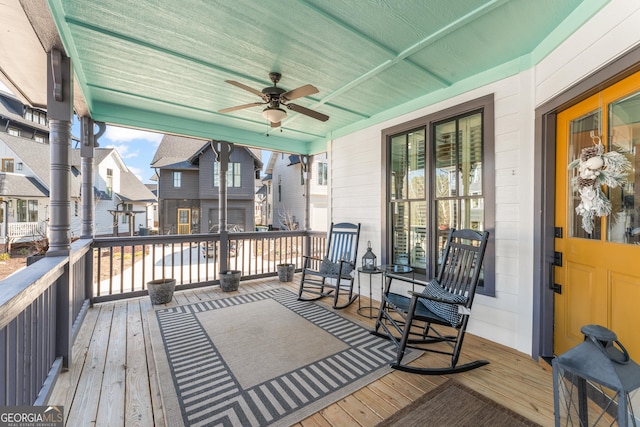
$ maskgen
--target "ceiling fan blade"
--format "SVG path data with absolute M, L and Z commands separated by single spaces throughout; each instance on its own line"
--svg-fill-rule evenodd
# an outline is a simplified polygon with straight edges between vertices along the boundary
M 293 100 L 302 97 L 317 93 L 319 92 L 317 88 L 312 85 L 308 84 L 292 90 L 284 93 L 279 96 L 282 100 L 284 97 L 284 102 Z
M 323 114 L 318 112 L 299 105 L 293 104 L 286 104 L 287 108 L 294 111 L 308 116 L 313 118 L 324 122 L 328 120 L 329 116 Z
M 272 128 L 277 128 L 281 126 L 281 122 L 270 122 L 271 129 Z
M 262 105 L 265 103 L 260 102 L 256 102 L 254 103 L 246 104 L 233 107 L 231 107 L 219 110 L 218 112 L 222 113 L 226 113 L 242 109 L 249 108 L 255 106 Z
M 262 92 L 252 88 L 242 83 L 235 81 L 230 80 L 226 80 L 226 82 L 235 86 L 242 89 L 252 93 L 258 96 L 267 102 L 268 100 Z

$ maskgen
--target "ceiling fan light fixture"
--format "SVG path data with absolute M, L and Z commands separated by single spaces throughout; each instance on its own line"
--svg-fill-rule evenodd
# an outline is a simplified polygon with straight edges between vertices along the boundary
M 287 115 L 285 111 L 280 108 L 279 108 L 268 107 L 263 110 L 262 114 L 264 118 L 271 122 L 276 123 L 277 123 L 283 120 Z

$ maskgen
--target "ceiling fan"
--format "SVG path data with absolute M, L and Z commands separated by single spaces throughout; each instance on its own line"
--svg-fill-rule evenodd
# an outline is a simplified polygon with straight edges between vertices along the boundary
M 271 127 L 276 128 L 280 126 L 282 120 L 288 115 L 282 107 L 324 122 L 328 120 L 329 116 L 296 104 L 290 103 L 290 101 L 313 94 L 318 93 L 318 89 L 312 85 L 308 84 L 289 91 L 276 87 L 281 77 L 281 73 L 271 72 L 269 76 L 274 86 L 267 87 L 259 91 L 239 82 L 231 80 L 226 80 L 226 82 L 240 88 L 259 96 L 263 101 L 236 106 L 219 110 L 222 114 L 259 105 L 268 105 L 262 112 L 263 117 L 271 123 Z

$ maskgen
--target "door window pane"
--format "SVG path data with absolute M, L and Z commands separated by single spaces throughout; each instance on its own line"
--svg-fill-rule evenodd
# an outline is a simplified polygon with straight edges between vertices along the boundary
M 595 144 L 591 135 L 592 130 L 597 136 L 600 128 L 600 115 L 599 111 L 595 111 L 570 122 L 569 149 L 569 159 L 579 159 L 583 148 L 590 147 Z M 595 216 L 593 231 L 590 235 L 582 227 L 582 217 L 576 213 L 575 208 L 581 203 L 580 194 L 571 185 L 572 180 L 578 176 L 579 172 L 578 168 L 574 168 L 570 171 L 569 190 L 568 223 L 571 237 L 592 239 L 599 240 L 601 235 L 601 217 Z
M 607 241 L 640 245 L 640 94 L 639 92 L 609 105 L 609 150 L 615 150 L 625 154 L 631 165 L 626 184 L 619 187 L 609 189 L 609 198 L 612 204 L 612 213 L 608 225 Z

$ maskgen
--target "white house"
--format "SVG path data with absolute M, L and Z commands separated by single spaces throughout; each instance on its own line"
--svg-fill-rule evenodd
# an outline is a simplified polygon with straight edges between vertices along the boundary
M 94 224 L 95 235 L 113 235 L 114 233 L 127 235 L 141 232 L 146 233 L 154 226 L 154 216 L 157 204 L 157 200 L 153 192 L 138 179 L 126 166 L 115 148 L 95 148 L 94 183 L 94 199 L 95 203 Z M 81 217 L 79 207 L 73 205 L 72 210 L 72 228 L 79 230 Z M 81 158 L 79 150 L 72 150 L 71 164 L 79 168 Z
M 306 167 L 301 156 L 283 153 L 273 152 L 270 157 L 266 170 L 272 191 L 270 208 L 272 212 L 271 225 L 276 228 L 283 229 L 290 229 L 289 223 L 294 223 L 293 227 L 300 229 L 304 228 L 307 202 L 309 203 L 309 229 L 322 231 L 328 229 L 327 205 L 328 207 L 328 156 L 325 152 L 309 157 L 310 164 Z M 306 180 L 308 180 L 310 194 L 306 194 Z
M 0 134 L 0 156 L 5 159 L 13 159 L 14 165 L 20 165 L 20 170 L 0 173 L 0 191 L 3 198 L 3 226 L 0 233 L 4 240 L 8 232 L 11 241 L 36 240 L 45 237 L 49 215 L 49 195 L 50 181 L 49 168 L 50 148 L 48 144 L 6 134 Z M 96 167 L 94 171 L 95 235 L 112 235 L 114 231 L 114 218 L 118 218 L 117 228 L 119 234 L 128 234 L 132 230 L 137 233 L 141 227 L 150 229 L 153 225 L 153 214 L 156 201 L 154 194 L 140 182 L 138 178 L 129 171 L 115 149 L 96 149 Z M 71 234 L 76 237 L 81 234 L 81 206 L 80 191 L 81 179 L 79 150 L 73 149 L 71 153 Z M 114 211 L 128 211 L 119 215 Z M 136 221 L 131 229 L 131 220 Z

